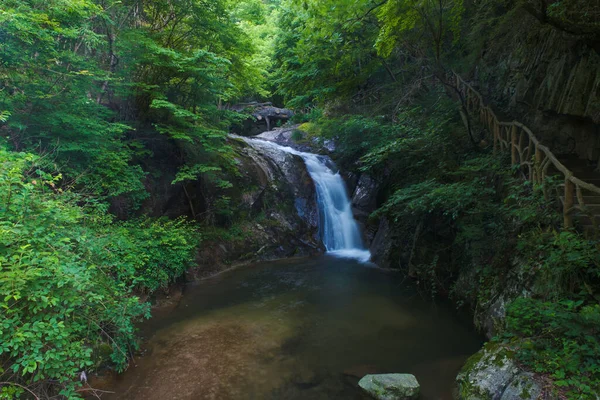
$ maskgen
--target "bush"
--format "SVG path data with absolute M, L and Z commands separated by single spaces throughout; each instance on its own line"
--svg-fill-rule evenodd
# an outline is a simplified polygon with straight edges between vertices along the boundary
M 537 230 L 533 230 L 521 236 L 518 245 L 518 249 L 525 260 L 527 265 L 537 273 L 537 279 L 534 286 L 537 295 L 549 300 L 559 300 L 566 296 L 581 299 L 585 299 L 599 289 L 598 284 L 600 280 L 600 250 L 597 243 L 586 239 L 581 235 L 571 231 L 553 232 L 545 232 Z
M 519 298 L 512 303 L 508 309 L 507 322 L 507 331 L 504 337 L 509 342 L 516 342 L 519 348 L 516 353 L 519 360 L 530 367 L 533 371 L 549 375 L 557 387 L 566 388 L 567 398 L 596 399 L 596 395 L 600 390 L 600 306 L 597 304 L 585 306 L 582 301 L 565 300 L 558 302 L 546 302 L 530 298 Z
M 55 178 L 37 169 L 35 155 L 12 153 L 0 148 L 0 307 L 0 381 L 14 383 L 2 387 L 0 398 L 19 397 L 26 386 L 36 391 L 72 397 L 76 396 L 77 385 L 75 380 L 80 372 L 93 369 L 102 363 L 111 362 L 119 372 L 125 369 L 131 352 L 137 348 L 134 325 L 137 320 L 149 317 L 149 307 L 134 296 L 134 289 L 151 291 L 163 286 L 180 275 L 193 259 L 196 237 L 186 221 L 141 220 L 117 223 L 96 207 L 73 194 L 56 189 Z M 107 345 L 111 349 L 109 361 L 98 356 Z

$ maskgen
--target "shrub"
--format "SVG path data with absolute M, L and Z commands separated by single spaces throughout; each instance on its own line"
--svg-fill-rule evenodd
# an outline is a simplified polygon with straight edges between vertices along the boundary
M 519 349 L 516 353 L 519 360 L 530 367 L 533 371 L 549 375 L 557 387 L 566 388 L 567 398 L 594 399 L 600 390 L 600 306 L 597 304 L 584 306 L 582 301 L 563 300 L 558 302 L 547 302 L 530 298 L 519 298 L 509 305 L 507 319 L 507 331 L 504 336 L 505 340 L 517 343 Z
M 56 189 L 55 178 L 37 169 L 35 155 L 12 153 L 0 148 L 0 319 L 0 382 L 13 382 L 1 388 L 0 398 L 19 397 L 26 386 L 33 390 L 70 397 L 76 397 L 77 384 L 75 380 L 80 372 L 96 368 L 98 363 L 111 362 L 119 372 L 125 369 L 131 352 L 137 348 L 134 324 L 139 319 L 149 317 L 149 307 L 134 296 L 134 290 L 153 291 L 180 275 L 193 259 L 193 251 L 196 245 L 195 235 L 188 224 L 181 220 L 171 221 L 147 219 L 116 223 L 92 202 L 85 202 L 76 195 Z M 110 360 L 98 359 L 99 349 L 111 348 Z

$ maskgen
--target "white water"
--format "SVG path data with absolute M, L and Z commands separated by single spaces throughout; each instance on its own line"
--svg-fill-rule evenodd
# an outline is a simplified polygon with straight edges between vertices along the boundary
M 368 262 L 371 256 L 370 252 L 364 247 L 358 225 L 355 220 L 352 211 L 351 204 L 344 181 L 338 172 L 334 172 L 327 164 L 332 164 L 331 160 L 324 156 L 298 151 L 290 147 L 281 146 L 275 143 L 261 140 L 244 138 L 247 142 L 278 149 L 302 157 L 306 165 L 308 171 L 316 186 L 319 215 L 319 227 L 322 240 L 328 254 L 339 257 L 356 259 L 363 262 Z

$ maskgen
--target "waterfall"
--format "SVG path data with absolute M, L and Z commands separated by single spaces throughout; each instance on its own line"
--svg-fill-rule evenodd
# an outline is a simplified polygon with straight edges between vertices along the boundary
M 334 166 L 332 161 L 327 157 L 305 152 L 301 152 L 289 147 L 284 147 L 272 142 L 256 139 L 244 138 L 248 143 L 257 147 L 275 149 L 300 156 L 304 161 L 308 171 L 316 186 L 318 208 L 319 212 L 319 227 L 321 238 L 328 254 L 341 257 L 357 259 L 364 262 L 369 261 L 371 254 L 364 246 L 358 225 L 353 215 L 351 203 L 345 183 L 339 173 L 333 171 Z

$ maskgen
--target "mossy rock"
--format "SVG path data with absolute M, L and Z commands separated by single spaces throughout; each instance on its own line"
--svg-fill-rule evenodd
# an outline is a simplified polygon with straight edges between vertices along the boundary
M 460 399 L 471 400 L 529 400 L 540 399 L 543 390 L 540 385 L 535 379 L 534 375 L 523 371 L 517 364 L 514 357 L 514 352 L 504 346 L 494 343 L 488 343 L 485 347 L 468 360 L 457 377 Z
M 376 399 L 381 400 L 410 400 L 419 398 L 420 386 L 415 376 L 408 374 L 378 374 L 376 375 L 367 375 L 359 381 L 359 386 Z

